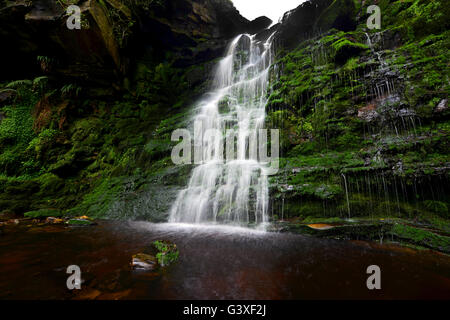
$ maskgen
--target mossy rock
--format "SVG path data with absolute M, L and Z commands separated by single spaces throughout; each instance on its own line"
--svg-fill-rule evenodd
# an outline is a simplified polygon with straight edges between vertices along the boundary
M 447 218 L 445 217 L 449 217 L 449 213 L 448 206 L 446 203 L 440 201 L 436 201 L 428 200 L 424 202 L 424 206 L 429 210 L 432 212 L 436 213 L 442 217 Z
M 313 217 L 309 216 L 303 220 L 302 223 L 307 224 L 341 224 L 345 222 L 346 221 L 338 217 L 326 218 L 328 217 Z
M 35 218 L 39 219 L 51 217 L 60 217 L 63 215 L 61 211 L 56 209 L 41 209 L 41 210 L 26 212 L 24 215 L 24 217 L 31 218 Z
M 176 244 L 174 244 L 168 241 L 155 241 L 154 243 L 153 241 L 153 246 L 157 249 L 158 253 L 156 255 L 159 264 L 163 267 L 169 266 L 170 265 L 177 261 L 179 257 L 179 251 L 177 248 Z
M 359 55 L 363 51 L 369 49 L 367 45 L 361 43 L 353 42 L 347 39 L 342 39 L 335 42 L 332 46 L 335 51 L 334 58 L 335 62 L 341 64 L 346 63 L 349 58 Z
M 401 240 L 420 246 L 440 251 L 447 253 L 450 253 L 450 237 L 445 236 L 437 234 L 431 231 L 423 229 L 401 224 L 397 224 L 396 223 L 389 234 Z
M 71 219 L 66 222 L 69 226 L 87 226 L 96 225 L 96 223 L 88 219 Z

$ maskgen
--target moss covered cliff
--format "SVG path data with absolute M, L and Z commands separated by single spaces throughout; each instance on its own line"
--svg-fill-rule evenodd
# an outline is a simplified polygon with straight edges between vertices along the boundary
M 281 137 L 283 148 L 282 169 L 278 175 L 272 178 L 272 205 L 279 218 L 306 222 L 313 217 L 357 218 L 368 217 L 377 220 L 384 218 L 406 219 L 418 224 L 435 226 L 449 232 L 449 113 L 448 106 L 450 62 L 449 6 L 443 1 L 385 1 L 378 1 L 382 15 L 382 30 L 369 30 L 366 25 L 368 1 L 355 1 L 347 7 L 354 12 L 354 27 L 349 29 L 350 23 L 328 22 L 335 26 L 329 30 L 317 29 L 330 8 L 310 20 L 310 36 L 305 38 L 295 47 L 285 44 L 294 30 L 287 27 L 280 37 L 277 61 L 272 70 L 272 90 L 268 107 L 268 126 L 283 128 Z

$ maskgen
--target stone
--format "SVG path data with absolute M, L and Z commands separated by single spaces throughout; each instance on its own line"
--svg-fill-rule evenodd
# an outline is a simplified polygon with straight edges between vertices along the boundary
M 4 90 L 0 90 L 0 105 L 3 104 L 5 104 L 11 102 L 17 94 L 16 90 L 10 89 L 2 89 Z M 0 113 L 0 123 L 5 116 L 4 115 L 4 114 Z
M 75 219 L 71 219 L 66 222 L 69 226 L 89 226 L 96 225 L 96 223 L 90 220 L 86 219 L 74 218 Z
M 434 110 L 435 113 L 441 113 L 447 110 L 448 108 L 448 101 L 447 99 L 443 99 L 436 107 Z
M 272 20 L 267 17 L 263 16 L 262 16 L 255 19 L 249 23 L 247 29 L 248 33 L 253 34 L 259 33 L 267 28 L 272 24 Z
M 143 253 L 139 253 L 135 255 L 133 255 L 131 265 L 133 269 L 133 270 L 146 271 L 151 271 L 157 268 L 157 261 L 156 257 L 153 256 L 148 254 Z
M 8 221 L 8 224 L 13 224 L 18 225 L 20 223 L 19 219 L 12 219 Z
M 65 221 L 63 219 L 52 217 L 47 217 L 46 222 L 46 223 L 53 224 L 61 224 Z
M 334 226 L 326 224 L 309 224 L 308 227 L 316 230 L 329 230 L 334 228 Z
M 364 121 L 368 122 L 372 122 L 376 120 L 380 117 L 380 114 L 375 110 L 376 108 L 377 107 L 373 104 L 371 104 L 363 108 L 361 108 L 358 112 L 358 118 Z

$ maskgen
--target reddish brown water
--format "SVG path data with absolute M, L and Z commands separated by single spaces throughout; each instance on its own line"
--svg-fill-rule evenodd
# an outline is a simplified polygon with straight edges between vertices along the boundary
M 0 238 L 0 299 L 418 299 L 450 299 L 450 257 L 429 251 L 418 251 L 391 245 L 381 245 L 373 243 L 324 240 L 296 235 L 254 232 L 231 228 L 164 225 L 155 225 L 147 223 L 101 222 L 98 226 L 83 228 L 66 228 L 62 226 L 49 226 L 37 228 L 11 227 Z M 180 249 L 180 260 L 161 274 L 136 273 L 130 270 L 129 263 L 133 254 L 144 251 L 153 241 L 161 239 L 174 241 Z M 83 280 L 82 291 L 69 291 L 66 287 L 66 267 L 75 264 L 81 267 Z M 382 273 L 382 291 L 369 291 L 366 286 L 367 267 L 374 264 L 380 266 Z

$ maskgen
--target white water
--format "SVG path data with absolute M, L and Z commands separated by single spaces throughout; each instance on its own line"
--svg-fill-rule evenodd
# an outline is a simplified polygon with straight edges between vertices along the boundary
M 194 120 L 202 123 L 202 130 L 194 134 L 201 139 L 207 130 L 216 129 L 223 133 L 222 141 L 203 141 L 203 161 L 194 170 L 186 189 L 181 190 L 171 210 L 169 221 L 173 223 L 220 223 L 244 225 L 250 223 L 263 224 L 268 222 L 268 181 L 266 165 L 259 162 L 258 157 L 251 151 L 258 130 L 264 128 L 269 69 L 272 63 L 271 36 L 266 43 L 257 42 L 252 36 L 244 34 L 239 36 L 232 41 L 225 56 L 217 65 L 214 88 L 198 106 L 199 111 Z M 224 141 L 226 134 L 236 135 L 235 149 L 237 154 L 234 159 L 223 159 Z

